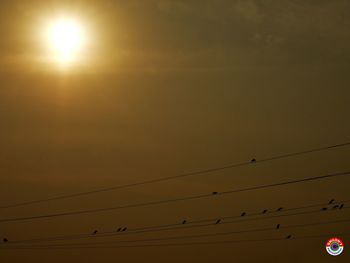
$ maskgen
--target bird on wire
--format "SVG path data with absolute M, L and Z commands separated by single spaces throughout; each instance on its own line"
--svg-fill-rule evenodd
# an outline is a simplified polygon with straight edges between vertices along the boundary
M 336 200 L 332 199 L 331 199 L 328 204 L 330 205 L 331 204 Z

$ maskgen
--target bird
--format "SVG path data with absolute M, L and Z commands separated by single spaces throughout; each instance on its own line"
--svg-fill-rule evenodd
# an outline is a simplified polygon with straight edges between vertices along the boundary
M 219 224 L 221 221 L 221 219 L 218 219 L 215 224 Z
M 340 206 L 338 205 L 334 205 L 333 208 L 334 209 L 338 208 Z
M 332 199 L 331 199 L 328 204 L 330 205 L 331 204 L 336 200 Z
M 256 159 L 254 157 L 252 160 L 251 158 L 251 163 L 256 163 Z
M 280 228 L 280 224 L 277 224 L 276 229 L 279 229 Z
M 281 207 L 277 209 L 278 212 L 283 210 L 283 207 Z
M 285 238 L 288 239 L 289 239 L 293 236 L 291 235 L 289 235 Z
M 183 220 L 182 224 L 186 224 L 187 222 L 187 220 Z
M 242 217 L 246 215 L 246 212 L 243 212 L 241 215 Z
M 127 227 L 124 227 L 122 230 L 122 232 L 125 232 L 127 229 Z
M 267 213 L 268 210 L 266 209 L 264 210 L 263 211 L 262 213 L 264 214 Z
M 3 242 L 6 243 L 8 242 L 8 239 L 7 238 L 3 238 Z
M 339 208 L 340 209 L 342 209 L 344 206 L 344 204 L 341 204 Z
M 219 193 L 215 191 L 211 193 L 214 195 L 217 195 Z
M 325 211 L 328 209 L 325 207 L 324 207 L 320 210 Z
M 117 232 L 119 232 L 123 229 L 121 228 L 122 227 L 118 228 Z
M 96 230 L 91 234 L 96 235 L 97 234 L 98 230 Z

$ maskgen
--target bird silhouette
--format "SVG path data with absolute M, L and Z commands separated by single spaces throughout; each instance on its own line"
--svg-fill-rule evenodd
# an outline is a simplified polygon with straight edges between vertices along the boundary
M 280 224 L 277 224 L 276 229 L 279 229 L 280 228 Z
M 98 230 L 96 230 L 91 234 L 96 235 L 98 232 Z
M 325 211 L 328 209 L 325 207 L 324 207 L 320 210 Z
M 268 210 L 266 209 L 264 210 L 263 211 L 262 213 L 264 214 L 267 213 Z
M 334 205 L 333 208 L 334 209 L 338 208 L 340 206 L 338 205 Z
M 251 158 L 251 163 L 256 163 L 256 159 L 254 157 L 252 160 Z
M 215 191 L 211 193 L 214 195 L 217 195 L 219 193 Z
M 341 204 L 339 208 L 340 209 L 342 209 L 344 206 L 344 204 Z
M 221 219 L 218 219 L 215 224 L 219 224 L 221 221 Z
M 8 242 L 8 239 L 7 238 L 3 238 L 3 242 L 6 243 Z
M 242 217 L 246 215 L 246 212 L 243 212 L 241 215 Z
M 187 220 L 183 220 L 182 224 L 186 224 L 187 222 Z
M 291 239 L 292 235 L 289 235 L 285 238 L 287 239 Z
M 278 212 L 283 210 L 283 207 L 281 207 L 277 209 Z
M 117 232 L 119 232 L 123 229 L 121 228 L 122 227 L 118 228 Z
M 331 204 L 336 200 L 332 199 L 331 199 L 328 204 L 330 205 Z
M 122 232 L 125 232 L 127 229 L 127 227 L 124 227 L 122 230 Z

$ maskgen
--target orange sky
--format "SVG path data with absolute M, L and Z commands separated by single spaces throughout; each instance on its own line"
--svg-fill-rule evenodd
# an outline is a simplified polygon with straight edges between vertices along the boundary
M 349 96 L 350 20 L 348 14 L 350 3 L 346 1 L 293 1 L 289 0 L 203 1 L 132 0 L 128 1 L 3 1 L 0 6 L 0 206 L 13 203 L 79 192 L 174 175 L 180 173 L 257 159 L 349 141 L 350 127 L 348 116 L 350 112 Z M 207 200 L 198 200 L 89 215 L 32 221 L 0 223 L 0 238 L 7 237 L 12 240 L 111 230 L 122 224 L 130 228 L 208 218 L 261 211 L 265 208 L 289 207 L 349 199 L 349 178 L 337 178 L 323 181 L 244 193 Z M 0 219 L 5 218 L 130 204 L 226 190 L 349 170 L 350 147 L 328 151 L 231 170 L 78 198 L 9 209 L 0 210 Z M 286 262 L 305 261 L 330 262 L 325 251 L 326 238 L 277 242 L 158 248 L 34 251 L 0 250 L 0 262 L 131 262 L 225 262 L 234 260 L 238 262 L 275 261 Z M 64 70 L 45 58 L 46 47 L 40 35 L 41 30 L 53 18 L 62 13 L 78 18 L 89 33 L 89 42 L 79 60 Z M 138 235 L 139 238 L 198 234 L 266 227 L 277 223 L 293 224 L 350 218 L 349 210 L 331 214 L 291 217 L 278 221 L 270 220 L 204 229 Z M 346 223 L 294 230 L 295 235 L 348 232 Z M 256 239 L 276 237 L 277 233 L 265 232 L 230 236 L 225 239 Z M 350 254 L 345 250 L 338 262 L 347 262 Z M 192 241 L 224 240 L 219 237 Z M 350 242 L 349 236 L 344 236 L 345 247 Z M 291 232 L 281 229 L 282 236 Z

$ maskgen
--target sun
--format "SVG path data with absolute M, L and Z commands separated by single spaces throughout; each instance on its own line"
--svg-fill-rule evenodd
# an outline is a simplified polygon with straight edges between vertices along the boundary
M 65 18 L 60 18 L 50 23 L 47 28 L 47 32 L 46 36 L 51 57 L 58 62 L 65 64 L 70 63 L 77 59 L 78 56 L 81 52 L 86 40 L 84 31 L 82 26 L 78 22 L 73 19 Z

